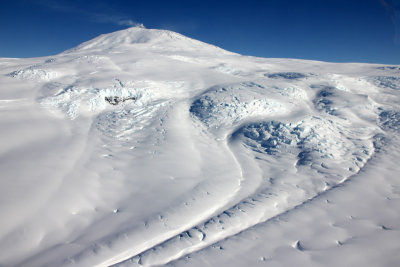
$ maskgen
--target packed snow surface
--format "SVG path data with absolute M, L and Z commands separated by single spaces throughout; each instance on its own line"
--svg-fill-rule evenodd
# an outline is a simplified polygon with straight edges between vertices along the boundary
M 266 59 L 238 55 L 170 31 L 132 28 L 101 36 L 55 56 L 29 59 L 0 58 L 0 214 L 0 266 L 340 266 L 396 266 L 400 261 L 400 67 L 368 64 L 344 64 L 288 59 Z

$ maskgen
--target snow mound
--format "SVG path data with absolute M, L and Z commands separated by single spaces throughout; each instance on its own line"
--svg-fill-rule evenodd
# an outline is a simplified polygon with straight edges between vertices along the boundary
M 387 110 L 389 111 L 382 111 L 379 115 L 379 121 L 378 123 L 381 128 L 385 130 L 394 130 L 400 132 L 400 112 L 391 110 Z
M 309 87 L 317 91 L 312 101 L 316 110 L 321 111 L 333 116 L 337 116 L 342 118 L 346 120 L 351 119 L 348 115 L 355 111 L 361 116 L 367 115 L 371 116 L 375 116 L 373 111 L 375 106 L 374 102 L 365 94 L 352 93 L 327 84 L 313 84 Z
M 295 100 L 300 100 L 298 99 L 304 100 L 302 99 L 307 99 L 307 95 L 306 91 L 300 88 L 296 87 L 285 87 L 283 88 L 275 87 L 276 91 L 277 89 L 281 95 L 289 98 Z
M 76 119 L 79 115 L 90 116 L 98 114 L 111 106 L 109 99 L 120 99 L 131 100 L 129 101 L 121 101 L 118 106 L 132 105 L 139 106 L 143 106 L 151 100 L 151 94 L 146 89 L 140 88 L 121 87 L 119 88 L 85 88 L 74 86 L 67 86 L 54 96 L 43 97 L 38 100 L 40 104 L 45 107 L 54 108 L 63 112 L 68 117 L 71 119 Z
M 388 88 L 398 90 L 400 90 L 400 77 L 392 76 L 375 76 L 377 77 L 373 77 L 371 80 L 372 83 L 379 87 Z
M 190 112 L 206 125 L 213 128 L 225 125 L 226 126 L 236 124 L 244 120 L 252 117 L 272 115 L 281 112 L 285 112 L 286 109 L 283 103 L 279 103 L 276 99 L 268 97 L 261 92 L 265 91 L 264 86 L 254 83 L 241 83 L 239 84 L 235 84 L 224 87 L 220 86 L 213 88 L 195 100 L 190 107 Z
M 269 121 L 256 123 L 245 126 L 237 131 L 234 135 L 240 137 L 246 146 L 259 153 L 265 153 L 271 156 L 278 157 L 287 157 L 288 155 L 295 160 L 294 164 L 299 167 L 304 166 L 308 166 L 320 173 L 334 177 L 338 177 L 337 182 L 360 170 L 371 156 L 373 154 L 372 129 L 367 130 L 363 128 L 357 129 L 357 135 L 347 127 L 339 123 L 319 117 L 309 117 L 295 123 L 285 123 L 274 121 Z
M 53 79 L 57 78 L 57 72 L 45 70 L 34 67 L 30 67 L 23 69 L 14 71 L 8 74 L 8 76 L 19 79 L 23 80 L 44 81 L 49 81 Z

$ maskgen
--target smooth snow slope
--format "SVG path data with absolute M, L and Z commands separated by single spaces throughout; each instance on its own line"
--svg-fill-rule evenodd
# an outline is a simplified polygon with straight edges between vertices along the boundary
M 398 163 L 400 143 L 400 67 L 365 64 L 339 64 L 287 59 L 267 59 L 241 56 L 169 31 L 132 28 L 104 35 L 53 57 L 25 59 L 0 59 L 0 191 L 0 266 L 153 266 L 157 265 L 196 266 L 393 266 L 400 261 L 400 167 Z

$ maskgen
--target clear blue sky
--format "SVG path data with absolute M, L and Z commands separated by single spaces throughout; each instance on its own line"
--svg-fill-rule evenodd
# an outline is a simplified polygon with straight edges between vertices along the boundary
M 207 0 L 165 1 L 105 0 L 0 0 L 0 57 L 33 57 L 57 54 L 103 33 L 107 33 L 126 28 L 140 22 L 147 28 L 159 28 L 172 30 L 202 41 L 213 44 L 228 50 L 247 55 L 266 57 L 279 57 L 309 59 L 339 62 L 367 62 L 391 64 L 400 64 L 400 0 L 237 0 Z

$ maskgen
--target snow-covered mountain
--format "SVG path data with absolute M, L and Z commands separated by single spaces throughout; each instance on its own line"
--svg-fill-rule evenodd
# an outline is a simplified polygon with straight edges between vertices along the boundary
M 289 59 L 271 59 L 242 56 L 170 31 L 131 28 L 101 36 L 55 56 L 25 59 L 0 58 L 0 215 L 0 266 L 151 266 L 160 265 L 181 266 L 394 266 L 400 261 L 400 151 L 400 66 L 347 63 L 343 64 Z

